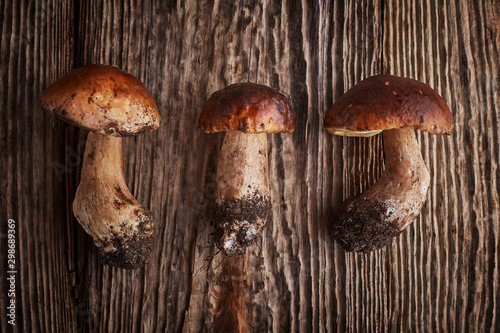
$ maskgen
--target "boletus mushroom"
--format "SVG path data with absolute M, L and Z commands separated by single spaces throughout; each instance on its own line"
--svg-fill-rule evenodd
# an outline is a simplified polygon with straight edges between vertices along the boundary
M 395 236 L 399 234 L 418 216 L 426 198 L 426 194 L 430 184 L 430 177 L 416 140 L 414 130 L 422 130 L 434 134 L 451 134 L 453 129 L 453 117 L 448 107 L 441 97 L 428 85 L 411 79 L 387 75 L 379 75 L 365 79 L 353 87 L 337 100 L 328 112 L 324 120 L 324 127 L 334 135 L 368 137 L 383 131 L 385 170 L 380 179 L 364 193 L 346 200 L 341 206 L 339 215 L 333 226 L 334 238 L 348 251 L 368 252 L 383 247 Z
M 91 235 L 100 252 L 103 263 L 127 269 L 139 268 L 147 262 L 152 246 L 153 224 L 151 212 L 142 206 L 129 191 L 124 178 L 122 136 L 133 136 L 157 129 L 161 121 L 155 101 L 139 80 L 127 73 L 114 67 L 102 65 L 89 65 L 72 71 L 57 80 L 41 94 L 41 103 L 43 108 L 51 112 L 59 118 L 89 131 L 85 148 L 80 181 L 73 204 L 73 213 L 86 232 Z
M 231 85 L 212 94 L 205 104 L 199 119 L 199 128 L 208 133 L 226 131 L 217 166 L 217 187 L 215 217 L 215 243 L 220 250 L 228 256 L 243 254 L 248 246 L 259 236 L 270 215 L 271 203 L 268 176 L 267 133 L 293 132 L 295 127 L 294 115 L 289 102 L 285 96 L 267 86 L 251 83 L 240 83 Z

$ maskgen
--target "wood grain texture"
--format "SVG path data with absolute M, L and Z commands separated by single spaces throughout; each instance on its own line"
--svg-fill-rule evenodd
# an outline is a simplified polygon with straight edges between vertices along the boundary
M 7 218 L 15 219 L 18 227 L 17 331 L 154 332 L 247 331 L 270 332 L 391 331 L 500 331 L 500 138 L 500 52 L 500 6 L 497 0 L 476 1 L 432 0 L 419 1 L 369 0 L 334 2 L 249 0 L 229 1 L 100 1 L 0 1 L 1 68 L 0 173 L 7 176 L 0 179 L 1 244 L 0 263 L 2 291 L 6 289 L 5 279 Z M 92 63 L 114 64 L 139 78 L 153 94 L 163 119 L 158 131 L 124 140 L 125 176 L 132 194 L 154 214 L 156 239 L 150 261 L 142 270 L 126 271 L 101 265 L 96 247 L 74 218 L 70 207 L 78 184 L 86 132 L 52 119 L 39 105 L 38 96 L 56 78 L 73 68 Z M 456 120 L 454 134 L 446 137 L 417 133 L 422 153 L 431 175 L 431 187 L 420 217 L 385 249 L 364 255 L 346 253 L 333 241 L 329 227 L 344 199 L 367 190 L 383 173 L 383 144 L 381 136 L 369 138 L 334 138 L 323 129 L 323 117 L 336 98 L 363 78 L 380 73 L 408 76 L 429 84 L 447 100 Z M 215 206 L 216 165 L 224 134 L 204 134 L 198 127 L 198 116 L 209 94 L 232 83 L 250 81 L 268 85 L 288 96 L 296 113 L 296 131 L 292 134 L 267 135 L 273 216 L 260 240 L 241 257 L 225 258 L 214 248 L 211 221 Z M 6 317 L 2 313 L 0 331 L 9 331 Z M 8 299 L 1 293 L 0 308 L 5 309 Z
M 7 222 L 9 218 L 16 220 L 16 307 L 16 328 L 20 331 L 39 331 L 61 326 L 71 328 L 77 313 L 76 303 L 73 297 L 73 289 L 75 278 L 74 246 L 72 237 L 75 226 L 69 217 L 64 175 L 72 173 L 71 165 L 76 164 L 73 146 L 65 146 L 65 128 L 42 112 L 37 98 L 47 85 L 72 67 L 72 26 L 73 8 L 72 2 L 52 1 L 41 2 L 25 1 L 1 1 L 0 6 L 1 65 L 0 69 L 1 131 L 0 152 L 2 160 L 0 164 L 2 175 L 0 182 L 1 194 L 1 249 L 0 264 L 2 268 L 0 307 L 7 309 Z M 0 318 L 2 332 L 7 332 L 6 309 Z

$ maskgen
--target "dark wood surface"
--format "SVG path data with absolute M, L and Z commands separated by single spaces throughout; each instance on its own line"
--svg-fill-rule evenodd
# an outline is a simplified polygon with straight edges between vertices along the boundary
M 376 1 L 202 1 L 0 1 L 1 68 L 0 100 L 1 282 L 1 332 L 12 329 L 6 318 L 7 219 L 15 219 L 17 232 L 16 331 L 166 332 L 231 331 L 285 332 L 376 331 L 500 331 L 500 95 L 500 2 L 496 0 Z M 142 136 L 124 139 L 125 171 L 128 184 L 134 196 L 154 213 L 156 241 L 147 267 L 132 272 L 101 266 L 96 248 L 72 215 L 71 205 L 78 182 L 86 133 L 52 118 L 40 108 L 39 95 L 55 79 L 72 69 L 92 62 L 116 65 L 141 79 L 157 101 L 163 121 L 158 131 Z M 380 73 L 408 76 L 429 84 L 443 96 L 455 116 L 455 133 L 446 137 L 417 133 L 422 153 L 431 175 L 431 187 L 420 217 L 386 248 L 366 255 L 346 253 L 332 240 L 329 228 L 343 199 L 366 190 L 383 172 L 382 137 L 366 139 L 333 137 L 323 129 L 322 118 L 335 99 L 364 77 Z M 216 253 L 210 221 L 214 209 L 216 164 L 224 134 L 203 134 L 196 123 L 203 104 L 211 93 L 231 83 L 249 81 L 272 86 L 288 96 L 297 115 L 294 134 L 268 135 L 268 145 L 273 216 L 260 241 L 239 258 L 226 258 Z

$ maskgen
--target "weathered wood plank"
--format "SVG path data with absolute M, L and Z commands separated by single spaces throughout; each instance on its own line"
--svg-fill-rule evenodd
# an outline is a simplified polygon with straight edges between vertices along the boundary
M 74 226 L 66 217 L 64 173 L 71 173 L 71 165 L 65 164 L 65 151 L 71 153 L 73 147 L 64 145 L 65 125 L 56 122 L 40 109 L 38 96 L 48 84 L 71 68 L 73 59 L 72 46 L 72 30 L 73 2 L 50 1 L 44 2 L 14 1 L 1 1 L 0 6 L 0 32 L 1 44 L 0 89 L 1 131 L 0 152 L 1 156 L 0 171 L 2 175 L 0 182 L 1 193 L 0 210 L 2 216 L 0 265 L 2 269 L 0 306 L 2 310 L 0 330 L 6 332 L 9 326 L 6 309 L 8 300 L 6 279 L 7 263 L 7 219 L 16 220 L 16 268 L 16 311 L 16 327 L 21 331 L 51 331 L 60 325 L 71 329 L 77 314 L 76 303 L 73 298 L 74 268 L 72 241 Z
M 140 1 L 87 0 L 75 2 L 47 1 L 42 2 L 0 1 L 1 73 L 0 97 L 1 107 L 0 174 L 2 219 L 14 218 L 18 223 L 18 331 L 35 331 L 246 331 L 491 331 L 500 331 L 500 200 L 499 79 L 500 7 L 496 1 L 362 1 L 331 2 L 250 0 L 232 1 Z M 156 239 L 150 262 L 142 270 L 128 271 L 101 266 L 96 248 L 72 215 L 71 205 L 78 182 L 86 132 L 53 120 L 39 108 L 38 96 L 49 83 L 72 68 L 91 63 L 115 64 L 141 79 L 157 100 L 163 125 L 154 133 L 124 140 L 125 172 L 129 187 L 139 201 L 154 212 Z M 383 172 L 382 137 L 364 139 L 335 137 L 323 131 L 322 118 L 337 96 L 364 78 L 381 72 L 416 78 L 433 86 L 450 104 L 457 126 L 450 138 L 417 133 L 431 176 L 431 189 L 420 217 L 386 249 L 368 254 L 347 254 L 331 239 L 329 227 L 343 199 L 366 190 Z M 289 97 L 297 116 L 294 134 L 268 135 L 273 219 L 258 242 L 239 258 L 225 258 L 215 250 L 210 222 L 214 210 L 216 165 L 224 134 L 203 134 L 196 123 L 202 106 L 211 93 L 231 83 L 249 81 L 270 85 Z M 6 266 L 3 237 L 0 270 Z M 6 316 L 1 316 L 1 331 L 7 331 Z M 7 299 L 1 296 L 0 307 L 6 306 Z
M 387 254 L 389 262 L 399 262 L 401 265 L 391 265 L 389 275 L 390 308 L 398 310 L 391 313 L 391 326 L 401 330 L 445 331 L 499 331 L 499 302 L 500 298 L 498 266 L 499 224 L 500 216 L 498 163 L 499 159 L 498 117 L 500 112 L 498 101 L 499 59 L 498 51 L 500 6 L 496 1 L 477 2 L 427 1 L 421 3 L 389 1 L 386 7 L 384 27 L 384 72 L 411 77 L 427 83 L 437 90 L 449 104 L 454 114 L 456 128 L 452 137 L 438 137 L 425 133 L 418 134 L 423 156 L 431 172 L 431 188 L 420 218 L 391 246 Z

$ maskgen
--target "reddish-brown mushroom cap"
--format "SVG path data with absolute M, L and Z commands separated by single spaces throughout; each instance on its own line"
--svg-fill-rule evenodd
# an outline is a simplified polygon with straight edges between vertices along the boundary
M 411 79 L 388 75 L 377 75 L 366 79 L 357 84 L 338 99 L 328 112 L 324 120 L 324 126 L 332 134 L 351 136 L 368 136 L 362 133 L 372 135 L 384 130 L 399 128 L 412 128 L 418 130 L 423 130 L 435 134 L 451 134 L 453 127 L 453 117 L 448 107 L 442 98 L 429 86 L 421 82 Z
M 88 133 L 82 168 L 81 180 L 76 192 L 73 204 L 73 213 L 81 225 L 92 237 L 101 254 L 103 261 L 107 264 L 127 269 L 142 267 L 147 261 L 152 248 L 153 227 L 152 214 L 135 199 L 127 187 L 123 172 L 123 152 L 121 136 L 136 135 L 148 132 L 159 127 L 160 117 L 155 101 L 141 82 L 131 75 L 114 67 L 102 65 L 88 65 L 74 70 L 59 79 L 46 89 L 40 98 L 43 108 L 70 123 L 95 133 Z
M 278 92 L 266 86 L 253 83 L 240 83 L 231 85 L 212 94 L 205 104 L 199 119 L 199 125 L 202 130 L 208 133 L 227 131 L 219 156 L 217 171 L 217 187 L 215 217 L 215 243 L 222 252 L 229 256 L 241 254 L 258 238 L 269 218 L 271 210 L 271 202 L 268 178 L 267 133 L 293 132 L 295 127 L 294 114 L 287 98 Z
M 367 191 L 355 197 L 347 199 L 342 205 L 333 225 L 333 234 L 337 241 L 348 251 L 352 250 L 366 252 L 383 247 L 395 236 L 402 232 L 418 215 L 425 201 L 430 182 L 430 177 L 415 137 L 414 130 L 422 130 L 435 134 L 450 134 L 453 129 L 453 117 L 448 107 L 440 96 L 426 84 L 410 79 L 387 75 L 378 75 L 364 80 L 356 85 L 339 98 L 327 114 L 324 121 L 325 128 L 332 134 L 348 136 L 370 136 L 384 131 L 385 172 Z
M 274 133 L 285 132 L 289 133 L 293 132 L 295 127 L 294 114 L 288 100 L 285 96 L 269 87 L 253 83 L 241 83 L 231 85 L 212 94 L 205 104 L 199 119 L 199 125 L 202 130 L 208 133 L 236 130 L 246 133 Z
M 42 93 L 41 98 L 42 107 L 65 121 L 90 131 L 117 136 L 126 136 L 142 134 L 157 129 L 160 124 L 160 116 L 155 101 L 143 84 L 133 76 L 115 67 L 103 65 L 88 65 L 74 70 L 57 80 Z

